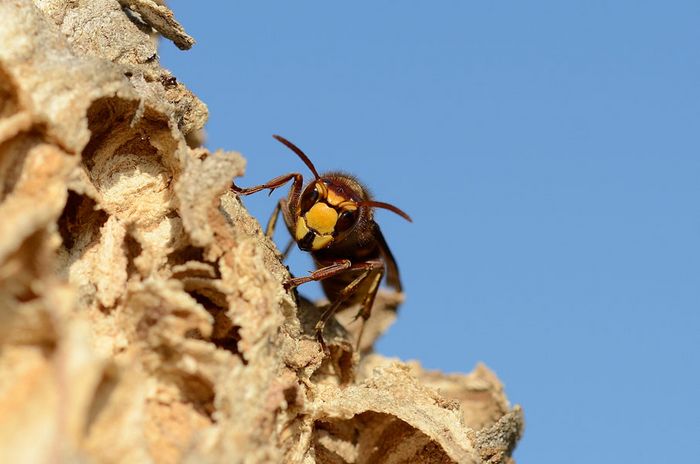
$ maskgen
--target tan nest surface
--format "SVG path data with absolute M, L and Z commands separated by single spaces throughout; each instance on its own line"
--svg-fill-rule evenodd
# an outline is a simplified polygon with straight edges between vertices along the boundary
M 169 463 L 173 462 L 324 463 L 507 462 L 524 424 L 520 408 L 511 408 L 495 375 L 481 365 L 469 375 L 446 375 L 371 354 L 371 343 L 392 321 L 400 295 L 382 294 L 378 299 L 362 355 L 352 351 L 351 337 L 338 321 L 329 326 L 330 357 L 323 354 L 309 329 L 319 309 L 296 301 L 280 284 L 288 275 L 273 244 L 262 235 L 258 224 L 229 191 L 230 180 L 243 174 L 246 161 L 235 152 L 210 152 L 196 146 L 207 117 L 206 106 L 158 63 L 156 31 L 186 49 L 193 43 L 161 1 L 145 0 L 0 0 L 0 291 L 0 462 Z

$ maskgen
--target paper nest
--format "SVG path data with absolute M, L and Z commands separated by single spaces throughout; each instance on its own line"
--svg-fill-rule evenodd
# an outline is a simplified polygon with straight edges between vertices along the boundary
M 263 236 L 257 223 L 229 191 L 230 180 L 244 173 L 245 160 L 235 152 L 210 152 L 199 147 L 207 107 L 157 63 L 155 29 L 185 49 L 193 43 L 161 2 L 101 0 L 0 1 L 0 265 L 0 462 L 169 462 L 326 463 L 507 462 L 524 426 L 520 407 L 510 408 L 497 377 L 482 365 L 466 376 L 426 372 L 416 363 L 405 363 L 371 354 L 371 344 L 393 320 L 401 295 L 385 293 L 379 295 L 361 354 L 353 351 L 350 334 L 335 320 L 326 331 L 331 356 L 324 356 L 312 334 L 319 308 L 284 291 L 281 283 L 288 275 L 273 244 Z

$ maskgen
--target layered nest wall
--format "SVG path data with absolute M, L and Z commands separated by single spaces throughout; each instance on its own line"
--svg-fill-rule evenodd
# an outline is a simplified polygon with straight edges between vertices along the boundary
M 157 34 L 186 49 L 193 43 L 165 6 L 152 0 L 10 0 L 0 4 L 0 306 L 0 462 L 178 462 L 323 463 L 508 462 L 523 425 L 521 409 L 509 406 L 498 378 L 482 365 L 468 375 L 447 375 L 372 354 L 370 345 L 392 320 L 401 295 L 385 293 L 379 296 L 361 354 L 355 352 L 342 322 L 334 321 L 325 333 L 331 352 L 326 356 L 312 335 L 319 308 L 283 290 L 282 283 L 288 274 L 275 247 L 229 189 L 231 179 L 244 174 L 245 161 L 237 152 L 211 152 L 199 146 L 200 132 L 207 119 L 207 107 L 157 62 Z

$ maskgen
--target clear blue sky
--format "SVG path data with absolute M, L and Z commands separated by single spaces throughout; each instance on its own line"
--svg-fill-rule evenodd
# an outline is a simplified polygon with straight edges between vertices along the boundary
M 504 380 L 510 400 L 524 406 L 528 426 L 514 456 L 520 463 L 649 463 L 693 461 L 700 438 L 700 67 L 700 1 L 517 1 L 369 2 L 196 2 L 180 0 L 168 2 L 198 45 L 186 53 L 164 44 L 161 61 L 209 105 L 208 147 L 239 150 L 248 158 L 248 173 L 241 185 L 257 184 L 288 171 L 308 172 L 294 155 L 270 137 L 281 133 L 306 151 L 320 170 L 341 169 L 353 172 L 370 186 L 377 199 L 395 203 L 414 217 L 413 225 L 383 210 L 376 214 L 399 262 L 408 298 L 398 321 L 378 346 L 382 354 L 420 360 L 428 368 L 466 372 L 482 360 Z M 282 191 L 270 198 L 262 194 L 245 199 L 255 215 L 264 223 Z M 298 276 L 311 269 L 310 261 L 296 249 L 290 263 Z M 301 288 L 314 297 L 319 289 Z

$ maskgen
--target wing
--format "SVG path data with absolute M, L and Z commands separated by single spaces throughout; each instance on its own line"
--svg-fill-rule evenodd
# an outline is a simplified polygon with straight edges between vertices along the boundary
M 395 259 L 378 225 L 376 225 L 375 238 L 379 246 L 381 254 L 386 264 L 386 278 L 387 284 L 398 291 L 402 291 L 402 287 L 399 274 L 399 270 Z

